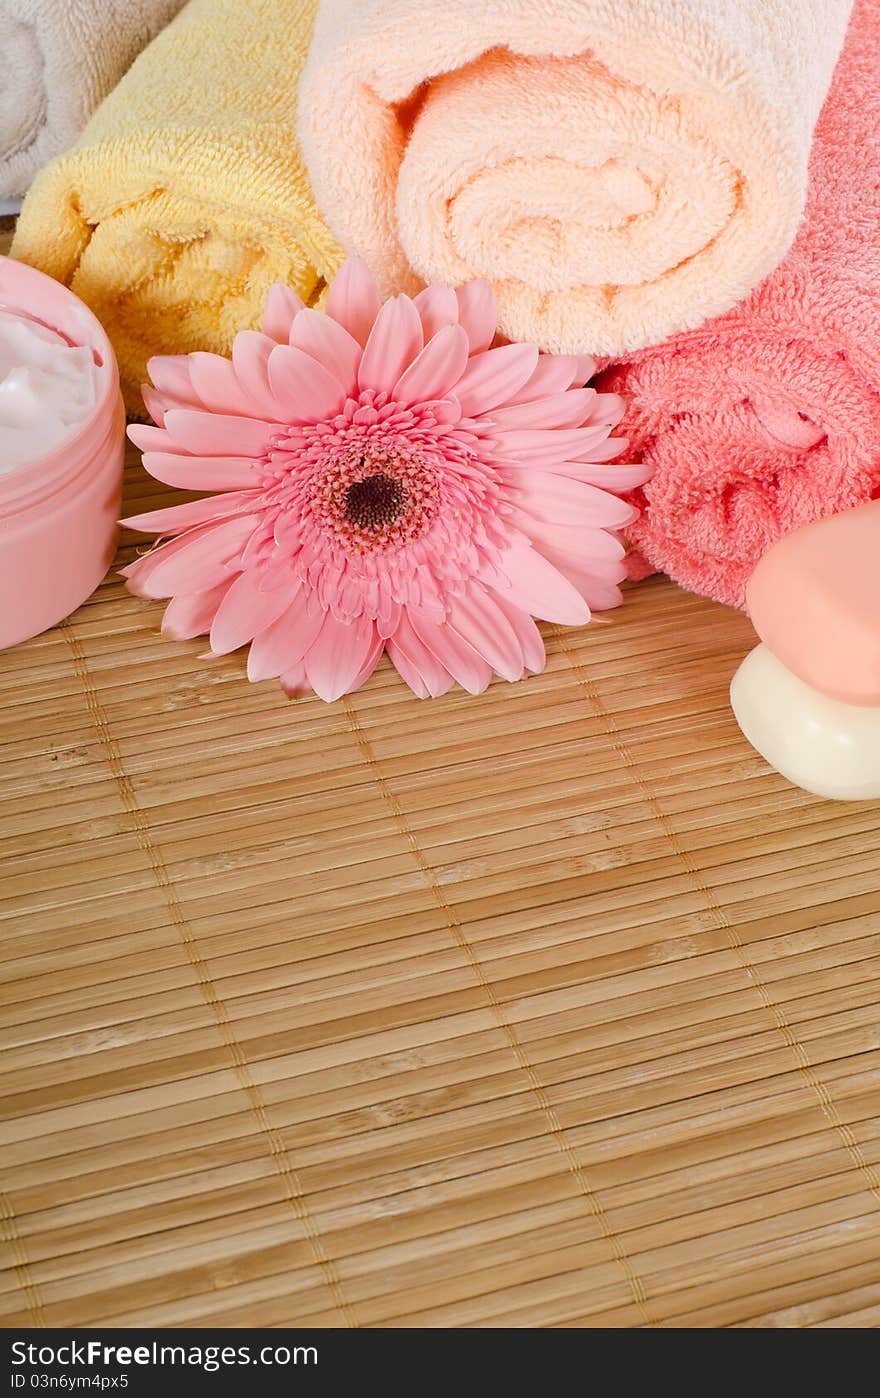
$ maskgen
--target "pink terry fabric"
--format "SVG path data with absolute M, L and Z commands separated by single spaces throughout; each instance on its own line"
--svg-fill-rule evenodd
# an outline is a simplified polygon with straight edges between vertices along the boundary
M 644 514 L 633 529 L 632 576 L 663 570 L 688 589 L 739 607 L 745 606 L 745 586 L 756 563 L 777 539 L 793 529 L 880 496 L 880 0 L 857 0 L 842 56 L 818 125 L 810 165 L 810 187 L 804 223 L 786 260 L 742 304 L 724 316 L 640 354 L 604 375 L 603 387 L 629 396 L 628 435 L 654 473 L 643 494 Z

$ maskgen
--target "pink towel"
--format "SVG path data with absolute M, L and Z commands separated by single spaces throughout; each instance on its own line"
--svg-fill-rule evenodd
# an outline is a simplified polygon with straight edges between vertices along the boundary
M 842 56 L 818 124 L 810 165 L 810 187 L 804 223 L 786 260 L 739 307 L 695 331 L 682 334 L 606 374 L 603 386 L 631 396 L 628 435 L 656 472 L 644 491 L 644 514 L 633 530 L 632 576 L 663 570 L 689 589 L 742 608 L 745 585 L 756 562 L 778 537 L 804 524 L 880 496 L 880 0 L 857 0 Z

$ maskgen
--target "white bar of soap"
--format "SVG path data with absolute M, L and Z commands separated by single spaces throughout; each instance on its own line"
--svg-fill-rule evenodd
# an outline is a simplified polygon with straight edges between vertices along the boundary
M 822 797 L 837 800 L 860 800 L 880 797 L 880 706 L 851 704 L 831 697 L 806 684 L 787 669 L 763 643 L 746 657 L 732 680 L 730 695 L 734 714 L 747 740 L 771 766 L 798 787 Z

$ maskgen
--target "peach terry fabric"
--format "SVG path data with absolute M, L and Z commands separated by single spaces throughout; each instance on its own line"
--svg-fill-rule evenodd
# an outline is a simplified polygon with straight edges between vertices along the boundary
M 842 43 L 853 0 L 480 0 L 321 0 L 298 103 L 301 144 L 318 203 L 345 248 L 366 258 L 386 292 L 417 289 L 425 281 L 487 277 L 495 288 L 503 333 L 553 351 L 621 356 L 728 310 L 780 262 L 793 241 L 804 207 L 810 140 Z

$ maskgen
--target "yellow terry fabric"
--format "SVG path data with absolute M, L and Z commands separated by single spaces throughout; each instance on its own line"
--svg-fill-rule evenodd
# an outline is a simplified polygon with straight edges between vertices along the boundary
M 289 284 L 306 300 L 314 299 L 341 262 L 341 252 L 315 207 L 294 132 L 297 91 L 314 21 L 317 0 L 191 0 L 174 22 L 150 45 L 95 114 L 76 146 L 44 169 L 33 184 L 19 220 L 11 253 L 70 286 L 102 320 L 116 349 L 127 406 L 141 408 L 139 389 L 150 354 L 207 350 L 226 353 L 237 330 L 258 325 L 268 287 L 277 280 Z

